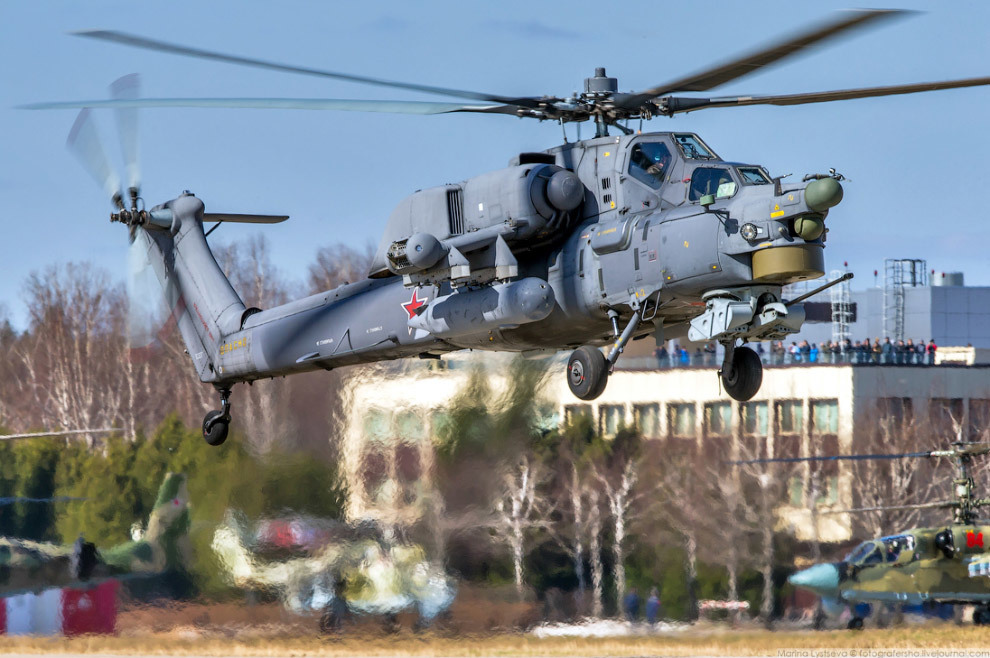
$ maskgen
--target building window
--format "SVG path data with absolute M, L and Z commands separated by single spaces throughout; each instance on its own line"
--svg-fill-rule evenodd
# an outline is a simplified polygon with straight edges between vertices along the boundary
M 801 452 L 801 436 L 803 428 L 803 402 L 799 400 L 786 400 L 775 403 L 775 421 L 777 432 L 774 443 L 774 458 L 794 458 L 799 456 Z
M 367 498 L 373 502 L 378 503 L 389 475 L 389 461 L 387 456 L 381 448 L 371 448 L 364 453 L 361 466 L 362 480 Z
M 800 400 L 786 400 L 777 402 L 775 406 L 776 424 L 778 434 L 801 434 L 803 426 L 803 402 Z
M 741 443 L 743 450 L 740 458 L 747 459 L 759 459 L 767 457 L 767 441 L 769 422 L 768 404 L 765 400 L 757 402 L 748 402 L 740 404 L 742 438 Z
M 707 403 L 704 408 L 704 413 L 705 435 L 712 437 L 723 437 L 731 435 L 732 421 L 732 406 L 730 402 Z
M 838 409 L 837 400 L 815 400 L 811 402 L 812 432 L 818 434 L 837 434 L 838 430 Z
M 585 404 L 573 404 L 565 406 L 565 423 L 569 425 L 573 424 L 580 419 L 590 419 L 593 417 L 591 405 Z
M 552 404 L 545 402 L 537 404 L 535 424 L 537 429 L 544 434 L 559 428 L 561 419 L 560 416 L 559 408 Z
M 438 409 L 431 412 L 430 419 L 432 435 L 439 438 L 444 439 L 449 438 L 449 434 L 453 426 L 453 424 L 449 411 Z
M 836 460 L 824 461 L 810 462 L 810 475 L 812 479 L 812 484 L 815 488 L 814 497 L 817 506 L 836 504 L 838 496 L 839 462 Z M 838 437 L 834 434 L 816 435 L 813 440 L 812 452 L 816 456 L 823 457 L 839 455 Z
M 380 409 L 370 409 L 364 417 L 363 428 L 364 437 L 366 441 L 384 442 L 388 440 L 390 432 L 391 418 L 390 413 Z
M 804 486 L 803 478 L 795 475 L 788 478 L 787 495 L 789 504 L 796 507 L 803 506 Z
M 929 420 L 933 430 L 941 439 L 949 438 L 953 439 L 960 438 L 963 418 L 963 398 L 932 398 L 929 403 Z
M 768 403 L 764 401 L 759 402 L 749 402 L 741 404 L 742 420 L 742 433 L 745 435 L 766 437 L 768 433 Z
M 425 425 L 421 416 L 413 411 L 403 411 L 396 415 L 397 436 L 402 441 L 417 442 L 421 441 L 425 438 L 426 432 Z
M 625 410 L 623 405 L 601 405 L 599 408 L 599 432 L 604 436 L 614 436 L 625 423 Z
M 668 405 L 669 413 L 668 423 L 670 436 L 676 438 L 696 438 L 696 416 L 694 403 L 676 403 Z
M 401 443 L 395 449 L 395 463 L 396 477 L 404 504 L 412 504 L 418 497 L 419 482 L 422 472 L 419 448 L 415 445 L 408 443 Z
M 890 434 L 898 434 L 905 428 L 911 425 L 913 419 L 912 398 L 878 398 L 877 403 L 877 414 L 881 428 L 886 430 Z
M 971 441 L 987 441 L 990 436 L 990 400 L 982 399 L 971 399 L 969 403 L 969 436 Z
M 660 429 L 659 404 L 654 403 L 652 404 L 640 404 L 634 405 L 634 421 L 639 432 L 644 438 L 658 438 L 660 435 Z
M 822 489 L 816 502 L 817 506 L 828 506 L 835 505 L 838 501 L 838 493 L 839 479 L 838 475 L 830 475 L 823 478 L 821 485 Z

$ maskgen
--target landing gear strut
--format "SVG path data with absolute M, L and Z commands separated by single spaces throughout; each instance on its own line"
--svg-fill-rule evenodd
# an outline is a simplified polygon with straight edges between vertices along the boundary
M 218 446 L 224 443 L 227 438 L 229 429 L 229 424 L 231 419 L 229 398 L 231 392 L 230 388 L 220 388 L 219 391 L 221 395 L 221 409 L 208 412 L 204 419 L 202 428 L 205 441 L 212 446 Z
M 748 401 L 758 392 L 762 383 L 763 369 L 759 355 L 752 349 L 742 346 L 736 347 L 734 339 L 724 343 L 725 354 L 722 366 L 719 373 L 723 385 L 729 396 L 738 401 Z

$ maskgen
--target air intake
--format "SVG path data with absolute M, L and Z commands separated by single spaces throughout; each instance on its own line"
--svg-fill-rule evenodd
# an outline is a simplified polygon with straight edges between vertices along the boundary
M 463 209 L 462 191 L 461 188 L 451 188 L 447 190 L 447 203 L 449 227 L 449 234 L 453 236 L 464 234 Z

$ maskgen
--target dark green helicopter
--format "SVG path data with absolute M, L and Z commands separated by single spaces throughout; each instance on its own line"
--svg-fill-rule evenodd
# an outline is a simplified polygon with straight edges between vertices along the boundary
M 917 605 L 931 602 L 977 605 L 972 619 L 977 626 L 990 623 L 990 520 L 978 518 L 977 509 L 990 506 L 990 498 L 977 498 L 974 494 L 975 483 L 970 471 L 973 458 L 990 454 L 990 443 L 959 443 L 949 449 L 897 454 L 852 455 L 752 460 L 742 463 L 779 463 L 926 458 L 952 459 L 956 467 L 956 474 L 953 480 L 955 499 L 916 504 L 867 507 L 826 512 L 831 514 L 916 509 L 951 509 L 951 521 L 943 526 L 910 529 L 900 533 L 861 542 L 841 561 L 834 563 L 819 563 L 790 575 L 788 583 L 820 595 L 824 610 L 830 616 L 837 616 L 847 607 L 853 609 L 860 603 Z M 855 613 L 848 623 L 850 630 L 863 628 L 864 618 Z
M 219 392 L 221 405 L 203 420 L 203 436 L 214 446 L 225 441 L 231 419 L 230 394 L 234 384 L 313 370 L 410 357 L 433 358 L 462 349 L 533 353 L 572 350 L 565 374 L 572 394 L 585 401 L 600 396 L 623 349 L 633 339 L 718 341 L 725 349 L 719 374 L 725 391 L 736 400 L 752 399 L 762 384 L 761 358 L 745 343 L 779 339 L 799 331 L 806 317 L 800 299 L 784 299 L 784 285 L 823 277 L 828 214 L 843 198 L 840 173 L 810 173 L 799 182 L 785 182 L 756 163 L 723 158 L 699 136 L 687 131 L 638 134 L 622 123 L 707 109 L 756 105 L 796 105 L 990 85 L 990 77 L 768 96 L 702 97 L 682 94 L 708 92 L 841 34 L 903 14 L 898 11 L 870 10 L 853 12 L 704 70 L 635 92 L 619 92 L 618 81 L 599 68 L 574 95 L 511 96 L 392 81 L 266 61 L 112 31 L 87 31 L 80 36 L 177 55 L 452 97 L 461 102 L 385 100 L 234 98 L 138 98 L 134 85 L 115 85 L 113 99 L 34 104 L 33 109 L 84 108 L 69 139 L 115 205 L 112 220 L 128 226 L 132 247 L 154 270 L 165 291 L 171 324 L 179 327 L 197 376 Z M 137 174 L 134 112 L 143 107 L 263 108 L 385 112 L 413 114 L 484 113 L 563 123 L 595 122 L 595 137 L 512 156 L 507 167 L 416 192 L 401 200 L 388 219 L 367 279 L 268 309 L 248 308 L 216 263 L 203 222 L 280 222 L 287 217 L 208 214 L 203 201 L 189 192 L 145 210 Z M 130 178 L 125 190 L 97 149 L 87 109 L 113 107 L 121 124 Z

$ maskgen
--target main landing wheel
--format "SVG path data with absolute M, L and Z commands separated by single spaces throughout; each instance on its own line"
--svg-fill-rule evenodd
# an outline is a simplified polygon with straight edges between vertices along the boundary
M 848 621 L 847 628 L 850 630 L 862 630 L 864 625 L 864 621 L 862 617 L 853 617 Z
M 762 383 L 763 367 L 759 355 L 752 349 L 745 347 L 736 347 L 733 351 L 731 364 L 723 364 L 722 371 L 720 375 L 724 387 L 729 396 L 738 401 L 747 401 L 754 397 L 759 390 Z
M 990 609 L 986 608 L 977 608 L 973 613 L 972 619 L 974 624 L 980 626 L 990 624 Z
M 568 362 L 567 369 L 567 379 L 570 390 L 578 398 L 584 400 L 592 400 L 600 396 L 606 387 L 608 376 L 608 364 L 603 354 L 599 349 L 583 345 L 573 352 Z
M 218 446 L 224 443 L 227 438 L 229 430 L 229 417 L 224 418 L 224 413 L 219 410 L 213 410 L 206 414 L 203 423 L 203 436 L 208 445 L 214 446 Z

